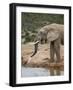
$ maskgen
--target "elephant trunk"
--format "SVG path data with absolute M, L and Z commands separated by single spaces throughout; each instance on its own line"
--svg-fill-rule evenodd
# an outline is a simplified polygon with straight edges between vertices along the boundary
M 34 51 L 32 55 L 30 56 L 32 57 L 36 54 L 38 49 L 38 45 L 39 41 L 36 41 L 34 45 Z

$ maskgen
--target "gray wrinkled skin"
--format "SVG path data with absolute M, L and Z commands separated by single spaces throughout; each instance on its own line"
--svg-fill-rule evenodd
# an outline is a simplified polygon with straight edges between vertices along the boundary
M 40 41 L 38 42 L 42 44 L 49 42 L 50 42 L 50 57 L 51 59 L 50 58 L 51 62 L 54 62 L 54 60 L 55 62 L 54 57 L 56 53 L 56 60 L 58 63 L 60 60 L 60 44 L 64 45 L 64 25 L 60 24 L 52 23 L 54 24 L 47 25 L 41 28 L 38 33 L 37 36 L 36 41 Z M 35 47 L 35 51 L 37 52 L 38 44 L 36 49 Z M 35 45 L 36 47 L 36 44 Z M 36 53 L 35 52 L 35 54 L 36 54 Z

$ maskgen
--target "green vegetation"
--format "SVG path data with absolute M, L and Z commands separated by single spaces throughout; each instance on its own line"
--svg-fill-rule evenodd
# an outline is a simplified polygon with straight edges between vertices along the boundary
M 23 11 L 21 17 L 21 21 L 22 27 L 21 25 L 22 33 L 21 31 L 22 35 L 22 43 L 26 43 L 34 40 L 35 37 L 37 32 L 38 32 L 39 28 L 40 28 L 46 25 L 53 23 L 64 24 L 64 15 L 60 14 L 48 14 L 34 13 L 23 13 Z

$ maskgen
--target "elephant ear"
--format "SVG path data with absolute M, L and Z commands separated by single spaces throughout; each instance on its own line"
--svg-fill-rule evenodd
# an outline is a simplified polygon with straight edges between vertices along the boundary
M 59 31 L 55 30 L 57 31 L 53 30 L 50 30 L 52 31 L 49 31 L 47 35 L 47 39 L 49 42 L 52 41 L 57 40 L 55 39 L 59 38 L 60 34 L 59 36 Z

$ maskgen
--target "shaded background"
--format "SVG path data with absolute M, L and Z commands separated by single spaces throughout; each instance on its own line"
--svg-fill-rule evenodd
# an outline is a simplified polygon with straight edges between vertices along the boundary
M 52 23 L 64 24 L 64 15 L 62 14 L 50 14 L 36 13 L 26 13 L 22 12 L 21 19 L 21 28 L 22 32 L 21 30 L 22 34 L 22 43 L 33 42 L 35 37 L 36 37 L 36 35 L 39 29 L 44 26 Z

